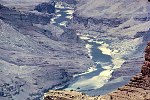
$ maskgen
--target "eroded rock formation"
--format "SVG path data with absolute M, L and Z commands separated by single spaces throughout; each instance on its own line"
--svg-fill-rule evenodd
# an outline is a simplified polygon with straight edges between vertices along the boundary
M 150 43 L 149 41 L 145 50 L 145 60 L 143 65 L 141 69 L 141 73 L 138 74 L 131 79 L 128 84 L 122 87 L 118 88 L 119 89 L 111 93 L 107 94 L 103 96 L 89 97 L 88 95 L 81 93 L 80 93 L 73 91 L 48 91 L 50 92 L 45 95 L 45 100 L 150 100 Z
M 142 88 L 146 90 L 150 90 L 150 42 L 149 42 L 145 50 L 145 60 L 141 70 L 141 73 L 137 75 L 131 79 L 131 82 L 129 82 L 128 86 L 137 87 L 138 88 Z

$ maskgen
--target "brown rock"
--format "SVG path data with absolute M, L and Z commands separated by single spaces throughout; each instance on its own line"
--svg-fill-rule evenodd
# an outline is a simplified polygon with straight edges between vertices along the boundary
M 150 61 L 150 53 L 146 53 L 145 56 L 145 61 Z
M 148 74 L 149 73 L 148 68 L 147 66 L 143 65 L 141 71 L 142 75 L 144 75 L 144 76 Z
M 149 46 L 150 46 L 150 41 L 146 44 Z
M 150 67 L 150 62 L 149 61 L 145 61 L 144 64 L 145 66 Z
M 145 49 L 145 53 L 150 53 L 150 46 L 147 46 Z

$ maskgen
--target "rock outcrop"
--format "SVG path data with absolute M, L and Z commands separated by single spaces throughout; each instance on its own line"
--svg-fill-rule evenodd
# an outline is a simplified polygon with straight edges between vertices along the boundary
M 131 79 L 128 84 L 122 87 L 118 88 L 119 89 L 111 93 L 107 94 L 103 96 L 90 97 L 87 95 L 83 93 L 79 93 L 74 91 L 48 91 L 50 92 L 45 95 L 45 100 L 150 100 L 150 42 L 149 42 L 145 50 L 145 60 L 143 65 L 141 69 L 141 73 L 138 74 Z
M 150 43 L 149 41 L 148 45 L 145 50 L 145 59 L 143 67 L 142 65 L 141 73 L 140 74 L 136 76 L 131 79 L 131 82 L 129 82 L 128 86 L 142 88 L 146 90 L 150 90 Z

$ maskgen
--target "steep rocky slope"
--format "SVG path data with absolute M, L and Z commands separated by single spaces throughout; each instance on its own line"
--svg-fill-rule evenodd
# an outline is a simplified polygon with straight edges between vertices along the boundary
M 150 33 L 149 35 L 150 29 L 149 13 L 150 3 L 146 0 L 108 0 L 77 0 L 76 10 L 74 12 L 72 21 L 69 23 L 68 28 L 76 30 L 78 35 L 84 40 L 87 41 L 87 45 L 91 46 L 89 51 L 91 54 L 94 52 L 92 48 L 98 48 L 100 51 L 95 53 L 101 53 L 107 57 L 100 57 L 97 59 L 92 55 L 91 58 L 95 63 L 95 65 L 99 64 L 98 68 L 102 67 L 103 72 L 105 71 L 108 73 L 101 75 L 100 73 L 96 75 L 103 76 L 97 79 L 99 77 L 88 77 L 86 84 L 87 92 L 84 86 L 85 80 L 80 79 L 76 82 L 71 84 L 69 88 L 74 89 L 80 87 L 80 91 L 84 92 L 90 95 L 97 95 L 100 93 L 102 94 L 111 91 L 115 90 L 119 86 L 126 84 L 129 80 L 133 76 L 140 71 L 140 67 L 144 61 L 143 54 L 144 47 L 146 46 L 147 42 L 150 38 Z M 94 79 L 99 80 L 101 85 L 100 87 L 97 83 L 93 81 Z M 110 59 L 110 61 L 106 60 Z M 91 90 L 90 92 L 87 90 Z M 103 55 L 98 55 L 101 56 Z
M 80 40 L 73 30 L 70 34 L 68 30 L 64 30 L 54 25 L 50 24 L 50 20 L 55 14 L 53 11 L 55 7 L 52 2 L 48 3 L 46 2 L 50 0 L 25 0 L 21 1 L 15 0 L 0 0 L 0 68 L 0 100 L 40 100 L 43 95 L 46 91 L 55 87 L 55 86 L 64 84 L 72 78 L 74 74 L 80 73 L 86 71 L 87 69 L 92 63 L 87 54 L 87 50 L 83 46 L 84 42 Z M 45 8 L 42 8 L 43 2 L 45 2 Z M 51 9 L 53 12 L 47 12 L 47 9 Z M 42 10 L 40 13 L 40 7 Z
M 138 74 L 132 78 L 128 84 L 122 87 L 118 88 L 119 89 L 111 93 L 107 94 L 103 96 L 101 96 L 91 97 L 85 94 L 79 92 L 71 91 L 50 91 L 46 94 L 45 95 L 45 99 L 43 100 L 150 100 L 150 42 L 149 42 L 145 50 L 145 60 L 143 65 L 141 69 L 141 73 Z
M 94 65 L 88 50 L 90 46 L 88 43 L 95 43 L 101 47 L 96 47 L 99 51 L 96 55 L 100 53 L 112 59 L 108 62 L 94 62 L 101 64 L 102 70 L 104 70 L 100 77 L 94 73 L 96 77 L 89 79 L 86 86 L 93 85 L 91 80 L 96 80 L 96 81 L 91 91 L 84 91 L 91 95 L 96 95 L 103 91 L 101 90 L 106 90 L 110 91 L 108 87 L 113 89 L 118 88 L 118 84 L 114 85 L 115 83 L 124 84 L 134 75 L 139 72 L 141 64 L 143 60 L 143 51 L 147 42 L 150 38 L 149 31 L 150 26 L 149 17 L 149 3 L 145 0 L 108 0 L 97 0 L 61 0 L 62 2 L 66 2 L 70 4 L 76 4 L 76 10 L 71 21 L 67 24 L 67 28 L 63 29 L 50 23 L 51 18 L 56 14 L 55 3 L 48 0 L 0 0 L 0 67 L 1 65 L 0 74 L 0 99 L 5 100 L 27 100 L 25 99 L 34 100 L 38 100 L 44 95 L 42 94 L 50 89 L 57 89 L 57 86 L 66 86 L 68 81 L 74 79 L 73 75 L 82 75 L 81 73 L 86 71 L 90 67 Z M 84 82 L 78 81 L 82 84 L 79 89 L 77 84 L 75 88 L 81 90 Z M 104 89 L 100 89 L 98 85 L 106 87 Z M 86 43 L 87 50 L 84 48 L 85 44 Z M 56 17 L 61 16 L 59 13 Z

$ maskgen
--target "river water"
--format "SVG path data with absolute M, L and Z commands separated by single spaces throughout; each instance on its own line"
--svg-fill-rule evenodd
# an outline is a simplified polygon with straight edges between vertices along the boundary
M 117 50 L 113 50 L 109 49 L 109 44 L 107 41 L 97 40 L 96 37 L 92 36 L 90 36 L 87 34 L 78 34 L 79 37 L 87 43 L 85 46 L 88 50 L 90 58 L 95 62 L 94 66 L 88 66 L 86 67 L 91 67 L 85 72 L 74 76 L 74 78 L 69 85 L 65 86 L 64 90 L 71 90 L 84 91 L 87 93 L 90 94 L 90 92 L 86 92 L 86 91 L 90 90 L 94 90 L 99 89 L 99 90 L 97 91 L 102 91 L 102 93 L 99 92 L 99 94 L 110 92 L 118 87 L 119 87 L 118 84 L 109 89 L 107 87 L 107 91 L 101 90 L 100 89 L 101 88 L 107 84 L 108 84 L 109 80 L 112 76 L 113 71 L 118 68 L 120 68 L 124 61 L 122 58 L 117 57 L 113 57 L 114 54 L 117 53 Z M 51 19 L 51 23 L 59 27 L 64 28 L 66 27 L 67 23 L 67 21 L 71 19 L 74 11 L 74 9 L 70 7 L 67 7 L 61 4 L 62 3 L 57 3 L 56 6 L 56 15 L 55 17 Z M 122 83 L 121 85 L 123 85 Z

